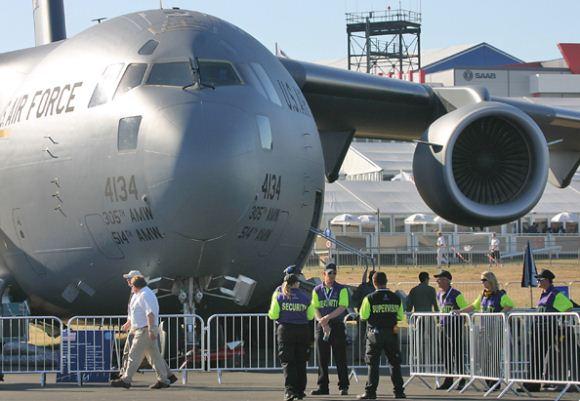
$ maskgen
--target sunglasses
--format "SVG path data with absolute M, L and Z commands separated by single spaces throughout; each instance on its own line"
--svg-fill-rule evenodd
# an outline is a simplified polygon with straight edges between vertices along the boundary
M 326 272 L 327 275 L 336 275 L 336 272 Z
M 483 283 L 488 281 L 488 279 L 482 278 L 480 281 Z
M 546 278 L 542 278 L 540 277 L 536 279 L 540 282 L 547 280 Z

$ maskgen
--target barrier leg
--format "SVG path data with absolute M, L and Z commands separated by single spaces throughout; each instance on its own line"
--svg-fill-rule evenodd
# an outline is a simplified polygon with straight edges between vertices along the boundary
M 423 377 L 414 375 L 412 373 L 408 380 L 404 383 L 403 388 L 405 388 L 410 384 L 412 380 L 416 378 L 420 380 L 426 387 L 432 390 L 433 389 L 431 386 Z
M 564 388 L 558 395 L 554 401 L 558 401 L 564 396 L 571 386 L 571 383 L 568 383 Z
M 512 391 L 516 396 L 520 396 L 520 395 L 517 391 L 513 389 L 513 385 L 516 383 L 512 381 L 510 381 L 505 389 L 498 395 L 497 399 L 499 399 L 503 397 L 508 391 Z M 520 385 L 520 387 L 526 394 L 529 398 L 533 398 L 530 392 L 522 385 Z
M 433 389 L 429 383 L 422 377 L 418 376 L 420 377 L 418 377 L 421 382 L 427 387 L 431 390 L 433 390 Z
M 463 387 L 460 391 L 460 394 L 462 394 L 472 385 L 476 386 L 474 384 L 475 380 L 475 378 L 471 378 Z
M 184 370 L 183 372 L 182 370 L 182 384 L 185 385 L 187 384 L 188 380 L 188 372 Z
M 454 382 L 453 383 L 449 388 L 448 390 L 447 388 L 447 392 L 451 392 L 453 390 L 458 386 L 461 381 L 461 380 L 465 380 L 462 378 L 460 378 Z
M 40 383 L 41 387 L 45 387 L 46 385 L 46 373 L 42 373 L 40 376 Z
M 353 368 L 350 373 L 349 375 L 349 379 L 355 378 L 354 379 L 357 383 L 359 382 L 358 377 L 358 376 L 355 369 Z
M 494 391 L 502 382 L 502 380 L 499 380 L 490 388 L 484 393 L 484 397 L 486 397 Z
M 509 381 L 505 389 L 498 395 L 497 399 L 500 399 L 513 387 L 514 383 L 513 381 Z
M 218 384 L 222 384 L 222 370 L 220 369 L 217 370 L 218 380 Z

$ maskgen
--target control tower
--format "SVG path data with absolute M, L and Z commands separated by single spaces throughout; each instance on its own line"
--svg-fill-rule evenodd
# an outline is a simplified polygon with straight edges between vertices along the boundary
M 403 9 L 391 10 L 389 6 L 386 11 L 375 11 L 346 14 L 348 42 L 348 69 L 352 70 L 393 77 L 401 78 L 405 75 L 421 68 L 421 60 L 420 56 L 421 46 L 420 36 L 421 32 L 421 13 Z

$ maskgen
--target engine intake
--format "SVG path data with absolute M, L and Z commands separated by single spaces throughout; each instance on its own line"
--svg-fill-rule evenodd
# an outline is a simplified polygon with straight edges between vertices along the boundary
M 543 193 L 547 181 L 549 158 L 547 143 L 541 129 L 528 115 L 513 106 L 495 102 L 484 102 L 463 107 L 445 115 L 433 123 L 423 135 L 423 141 L 432 144 L 419 143 L 414 154 L 413 167 L 416 186 L 423 199 L 434 212 L 448 220 L 464 226 L 483 226 L 507 223 L 524 215 L 536 205 Z

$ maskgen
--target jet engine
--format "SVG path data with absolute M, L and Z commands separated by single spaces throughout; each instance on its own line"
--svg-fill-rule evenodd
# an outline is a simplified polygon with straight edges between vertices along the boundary
M 481 226 L 498 225 L 512 221 L 524 215 L 534 207 L 542 195 L 547 182 L 549 162 L 548 147 L 543 133 L 535 121 L 519 109 L 510 105 L 491 101 L 478 103 L 459 108 L 439 118 L 425 132 L 415 151 L 413 165 L 416 186 L 423 199 L 432 210 L 445 219 L 464 226 Z

